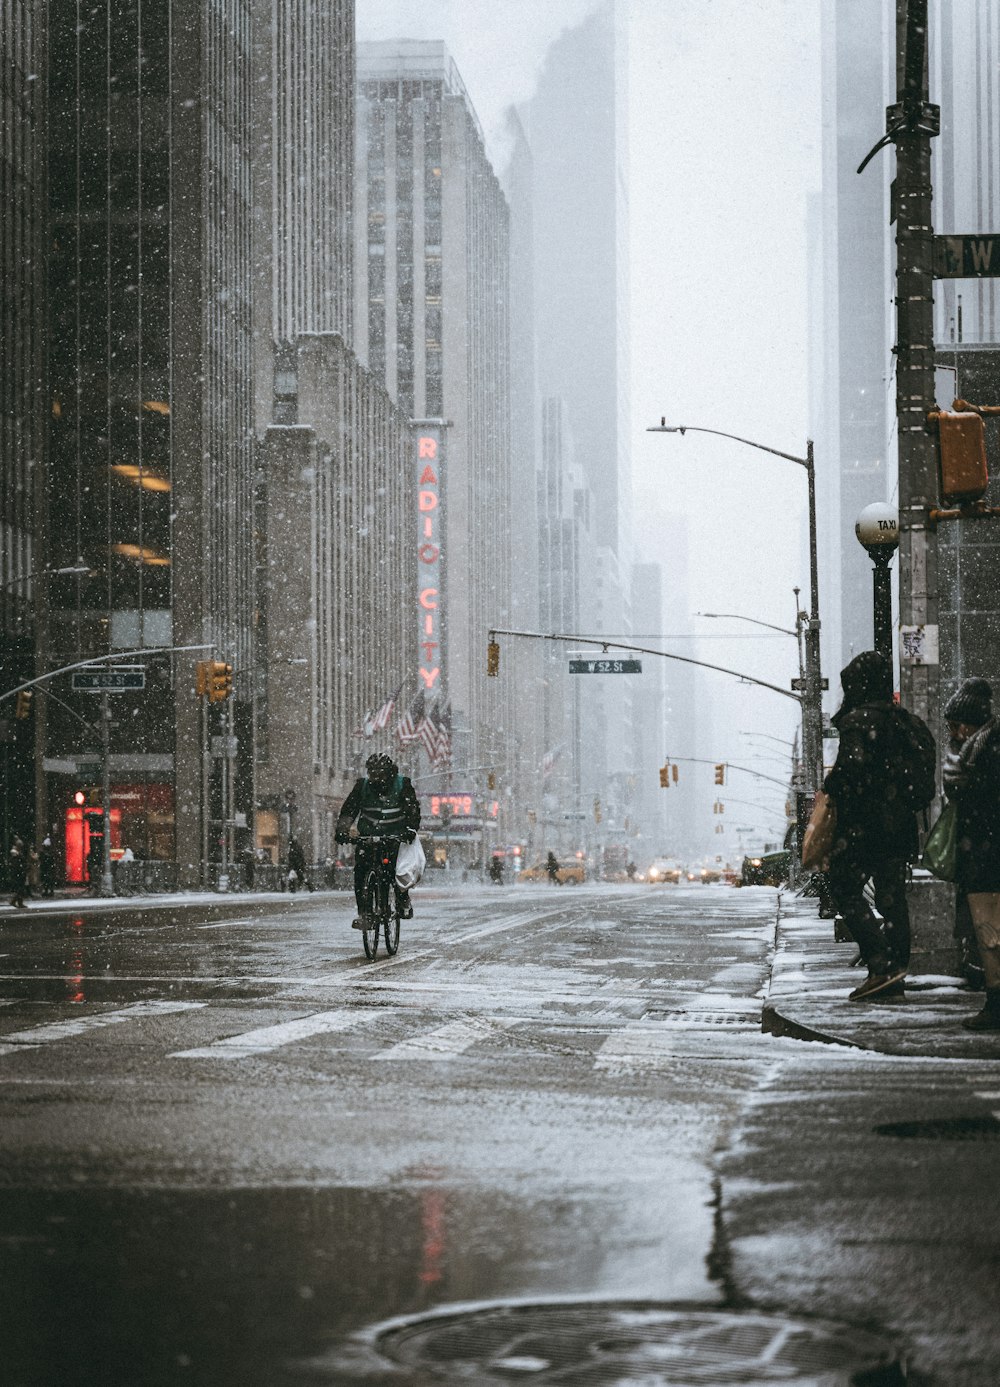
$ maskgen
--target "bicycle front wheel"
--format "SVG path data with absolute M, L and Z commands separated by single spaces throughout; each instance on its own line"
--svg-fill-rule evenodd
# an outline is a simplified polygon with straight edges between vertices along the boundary
M 396 905 L 394 900 L 390 905 L 385 919 L 384 932 L 385 949 L 389 956 L 394 956 L 397 952 L 399 944 L 400 926 L 400 919 Z
M 376 956 L 380 929 L 378 884 L 376 872 L 372 870 L 367 876 L 363 897 L 362 928 L 362 939 L 366 958 L 373 961 Z

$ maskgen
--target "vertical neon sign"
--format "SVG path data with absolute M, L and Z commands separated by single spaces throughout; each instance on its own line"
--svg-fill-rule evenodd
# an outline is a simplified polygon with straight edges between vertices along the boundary
M 442 496 L 443 465 L 442 430 L 435 426 L 419 426 L 416 431 L 417 497 L 417 530 L 418 666 L 421 690 L 429 694 L 441 694 L 443 683 L 443 653 L 442 634 L 443 612 L 443 529 Z

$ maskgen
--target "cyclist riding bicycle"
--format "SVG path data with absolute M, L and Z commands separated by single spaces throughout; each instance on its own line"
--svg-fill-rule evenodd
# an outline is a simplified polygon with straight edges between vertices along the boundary
M 408 842 L 414 839 L 421 820 L 420 807 L 410 778 L 401 775 L 395 762 L 385 753 L 376 753 L 366 761 L 367 777 L 358 779 L 340 810 L 335 835 L 336 843 L 355 841 L 354 868 L 354 885 L 359 917 L 353 925 L 360 929 L 364 908 L 364 887 L 367 874 L 374 862 L 375 850 L 369 840 L 378 836 L 393 836 Z M 413 915 L 408 892 L 394 887 L 399 918 L 410 919 Z M 393 856 L 393 866 L 399 843 L 387 845 Z

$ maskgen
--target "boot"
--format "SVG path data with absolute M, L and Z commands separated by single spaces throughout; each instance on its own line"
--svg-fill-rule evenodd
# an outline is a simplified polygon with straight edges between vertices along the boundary
M 965 1029 L 976 1032 L 1000 1032 L 1000 988 L 986 988 L 986 994 L 985 1005 L 979 1013 L 963 1019 L 962 1024 Z

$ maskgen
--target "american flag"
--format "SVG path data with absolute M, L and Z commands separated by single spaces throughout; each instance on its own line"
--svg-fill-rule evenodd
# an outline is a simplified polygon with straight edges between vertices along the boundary
M 433 727 L 433 750 L 428 749 L 432 762 L 436 764 L 449 762 L 451 758 L 451 708 L 449 702 L 442 707 L 438 702 L 431 711 L 429 719 Z
M 425 711 L 417 726 L 416 733 L 416 738 L 420 740 L 426 751 L 428 756 L 432 763 L 436 761 L 438 740 L 437 727 L 435 720 L 435 709 Z
M 561 755 L 564 746 L 560 745 L 555 748 L 547 751 L 543 755 L 541 768 L 543 778 L 548 778 L 554 770 L 557 761 Z
M 373 726 L 373 731 L 382 731 L 388 726 L 402 687 L 398 686 L 394 693 L 390 694 L 374 715 Z
M 424 692 L 421 688 L 400 718 L 396 728 L 396 735 L 401 744 L 405 746 L 417 739 L 420 725 L 425 715 L 425 697 Z
M 390 720 L 401 689 L 397 689 L 393 694 L 389 695 L 380 707 L 365 714 L 354 731 L 353 736 L 368 739 L 374 736 L 376 732 L 384 729 Z

